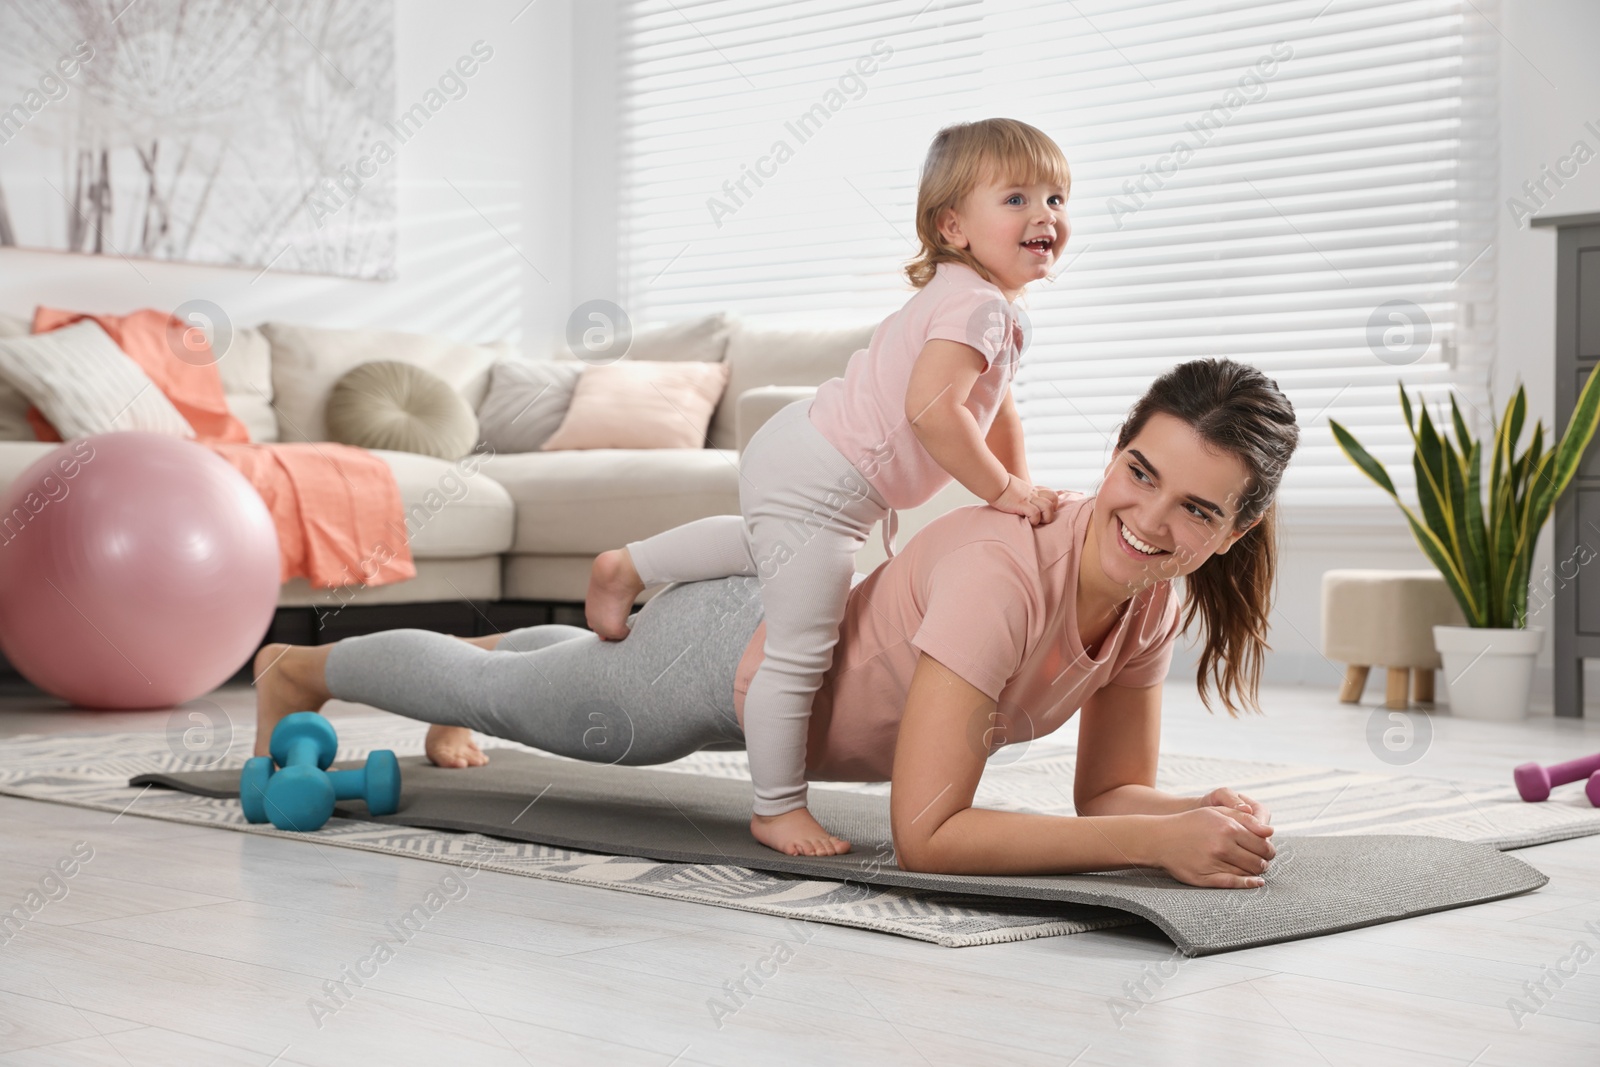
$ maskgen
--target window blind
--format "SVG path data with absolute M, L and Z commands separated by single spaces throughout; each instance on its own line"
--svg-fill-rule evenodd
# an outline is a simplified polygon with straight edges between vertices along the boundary
M 1283 484 L 1286 509 L 1392 507 L 1337 449 L 1327 423 L 1336 418 L 1388 466 L 1404 496 L 1414 487 L 1396 382 L 1439 410 L 1453 391 L 1475 433 L 1487 433 L 1493 336 L 1495 146 L 1492 5 L 1451 0 L 1074 0 L 912 0 L 875 3 L 637 0 L 624 7 L 619 40 L 620 277 L 626 308 L 640 326 L 727 309 L 749 320 L 811 326 L 875 321 L 901 305 L 912 292 L 899 270 L 915 249 L 913 213 L 919 167 L 931 136 L 946 123 L 1003 114 L 1036 124 L 1062 144 L 1073 169 L 1072 234 L 1053 279 L 1033 284 L 1023 299 L 1033 330 L 1015 387 L 1036 482 L 1092 491 L 1109 460 L 1118 423 L 1155 375 L 1190 357 L 1227 356 L 1254 364 L 1278 382 L 1297 409 L 1303 441 Z

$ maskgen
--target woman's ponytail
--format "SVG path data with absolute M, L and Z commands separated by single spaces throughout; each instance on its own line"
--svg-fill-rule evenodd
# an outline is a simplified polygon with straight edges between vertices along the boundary
M 1231 716 L 1237 714 L 1236 702 L 1253 709 L 1265 652 L 1269 649 L 1267 634 L 1277 559 L 1276 528 L 1276 504 L 1269 505 L 1258 522 L 1224 554 L 1216 555 L 1185 577 L 1187 609 L 1183 622 L 1184 629 L 1198 615 L 1202 620 L 1206 638 L 1197 666 L 1197 684 L 1203 704 L 1210 710 L 1209 690 L 1214 688 Z
M 1208 445 L 1237 455 L 1250 473 L 1243 499 L 1234 501 L 1234 530 L 1247 530 L 1225 553 L 1216 553 L 1183 578 L 1186 588 L 1183 630 L 1198 616 L 1205 634 L 1198 663 L 1197 686 L 1206 709 L 1211 710 L 1209 691 L 1214 688 L 1231 716 L 1242 706 L 1259 711 L 1256 699 L 1267 640 L 1278 554 L 1276 493 L 1286 466 L 1299 441 L 1293 408 L 1272 380 L 1253 367 L 1227 359 L 1197 359 L 1180 364 L 1157 379 L 1135 405 L 1119 432 L 1117 448 L 1124 449 L 1156 411 L 1184 420 Z

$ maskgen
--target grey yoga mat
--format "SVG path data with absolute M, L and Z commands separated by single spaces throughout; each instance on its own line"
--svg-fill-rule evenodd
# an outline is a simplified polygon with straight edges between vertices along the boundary
M 465 831 L 586 851 L 687 863 L 720 863 L 795 875 L 1009 899 L 1059 901 L 1108 907 L 1134 913 L 1158 925 L 1185 955 L 1197 956 L 1341 931 L 1513 895 L 1542 887 L 1549 878 L 1528 864 L 1487 845 L 1416 835 L 1275 836 L 1278 851 L 1265 886 L 1248 891 L 1190 887 L 1155 869 L 1054 876 L 935 875 L 902 871 L 894 863 L 887 798 L 811 786 L 809 806 L 822 823 L 853 842 L 852 854 L 820 858 L 787 856 L 760 845 L 749 834 L 750 788 L 747 781 L 557 759 L 512 749 L 494 749 L 489 766 L 464 770 L 437 769 L 421 757 L 402 758 L 403 794 L 399 812 L 373 820 L 430 829 Z M 210 797 L 238 796 L 238 768 L 228 770 L 142 774 L 129 781 L 132 786 L 155 784 Z M 341 803 L 338 815 L 370 820 L 363 802 Z

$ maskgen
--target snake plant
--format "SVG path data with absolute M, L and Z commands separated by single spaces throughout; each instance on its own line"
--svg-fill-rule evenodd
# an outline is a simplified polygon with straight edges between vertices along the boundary
M 1558 496 L 1572 479 L 1583 454 L 1600 423 L 1600 389 L 1592 372 L 1582 389 L 1566 431 L 1548 452 L 1543 449 L 1544 427 L 1536 421 L 1529 448 L 1516 456 L 1526 413 L 1525 391 L 1520 385 L 1495 428 L 1486 515 L 1482 495 L 1482 442 L 1471 437 L 1452 392 L 1450 400 L 1455 442 L 1438 433 L 1419 395 L 1420 425 L 1414 424 L 1412 404 L 1401 383 L 1400 400 L 1414 445 L 1413 460 L 1421 518 L 1402 502 L 1387 471 L 1337 422 L 1330 422 L 1338 445 L 1353 463 L 1397 501 L 1419 545 L 1443 576 L 1471 627 L 1526 628 L 1530 574 L 1535 542 Z

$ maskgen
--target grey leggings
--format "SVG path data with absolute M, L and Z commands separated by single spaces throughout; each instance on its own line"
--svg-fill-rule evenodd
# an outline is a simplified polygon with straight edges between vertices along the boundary
M 343 639 L 333 646 L 326 661 L 326 685 L 337 699 L 359 702 L 430 723 L 461 726 L 567 757 L 626 766 L 669 762 L 701 749 L 742 749 L 746 746 L 733 705 L 733 684 L 738 663 L 762 617 L 759 579 L 736 577 L 670 586 L 651 599 L 631 618 L 631 635 L 619 642 L 605 642 L 588 630 L 566 625 L 534 626 L 511 631 L 490 651 L 433 631 L 402 629 Z

